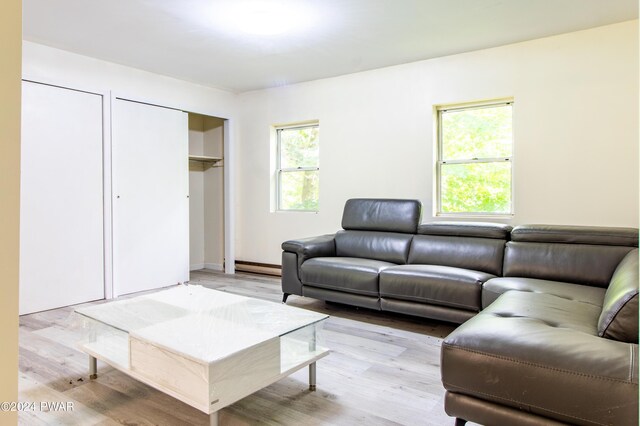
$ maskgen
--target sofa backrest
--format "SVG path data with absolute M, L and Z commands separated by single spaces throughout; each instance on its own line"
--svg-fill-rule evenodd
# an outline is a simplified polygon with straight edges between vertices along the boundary
M 390 232 L 347 230 L 337 231 L 335 237 L 336 255 L 340 257 L 353 257 L 371 259 L 400 264 L 406 263 L 413 234 L 406 234 Z
M 505 242 L 509 236 L 510 226 L 501 224 L 466 222 L 435 222 L 419 225 L 418 232 L 412 242 L 408 259 L 408 264 L 426 264 L 456 267 L 485 272 L 496 275 L 501 275 Z
M 440 221 L 436 222 L 432 222 L 419 225 L 417 234 L 468 237 L 487 238 L 491 239 L 506 240 L 510 239 L 510 233 L 513 228 L 509 225 L 497 223 L 479 222 L 461 222 Z
M 607 287 L 616 268 L 626 254 L 638 246 L 638 230 L 634 228 L 621 228 L 545 225 L 520 225 L 511 230 L 511 241 L 506 244 L 503 268 L 503 276 L 545 279 L 602 287 Z
M 343 211 L 342 224 L 343 229 L 348 230 L 393 232 L 414 234 L 416 231 L 421 219 L 422 205 L 420 201 L 416 200 L 384 199 L 349 199 L 346 203 Z

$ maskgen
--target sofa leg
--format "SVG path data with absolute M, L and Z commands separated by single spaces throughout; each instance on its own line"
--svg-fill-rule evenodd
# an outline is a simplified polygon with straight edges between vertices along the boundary
M 286 303 L 287 299 L 290 294 L 286 293 L 283 293 L 283 296 L 282 303 Z
M 455 426 L 465 426 L 467 422 L 468 421 L 460 418 L 456 418 L 455 421 Z

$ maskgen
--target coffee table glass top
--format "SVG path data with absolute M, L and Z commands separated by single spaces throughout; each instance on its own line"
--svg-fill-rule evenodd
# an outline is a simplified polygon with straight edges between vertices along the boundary
M 154 344 L 192 359 L 205 362 L 213 362 L 276 337 L 283 336 L 327 319 L 326 315 L 272 302 L 239 296 L 190 284 L 129 299 L 76 309 L 81 316 L 113 329 L 112 339 L 117 340 L 118 334 L 125 334 Z

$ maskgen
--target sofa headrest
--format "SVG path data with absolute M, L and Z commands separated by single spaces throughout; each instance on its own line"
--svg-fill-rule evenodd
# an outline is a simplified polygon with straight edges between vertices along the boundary
M 511 241 L 528 242 L 563 243 L 620 246 L 638 247 L 638 228 L 581 226 L 547 225 L 521 225 L 513 228 L 511 232 Z
M 345 205 L 342 220 L 342 227 L 346 230 L 362 230 L 396 232 L 405 233 L 415 233 L 421 218 L 422 206 L 420 201 L 416 200 L 384 199 L 348 199 Z
M 477 222 L 434 222 L 422 224 L 418 227 L 418 234 L 433 235 L 486 238 L 501 239 L 507 240 L 512 227 L 504 224 Z

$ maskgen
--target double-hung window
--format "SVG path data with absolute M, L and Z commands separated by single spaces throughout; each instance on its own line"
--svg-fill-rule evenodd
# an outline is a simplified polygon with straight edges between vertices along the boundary
M 277 177 L 277 205 L 279 211 L 304 211 L 317 212 L 319 208 L 319 123 L 276 127 L 277 159 L 276 169 Z
M 501 100 L 472 104 L 437 107 L 437 134 L 438 144 L 437 167 L 437 215 L 509 215 L 513 213 L 512 179 L 513 149 L 512 120 L 513 100 Z

